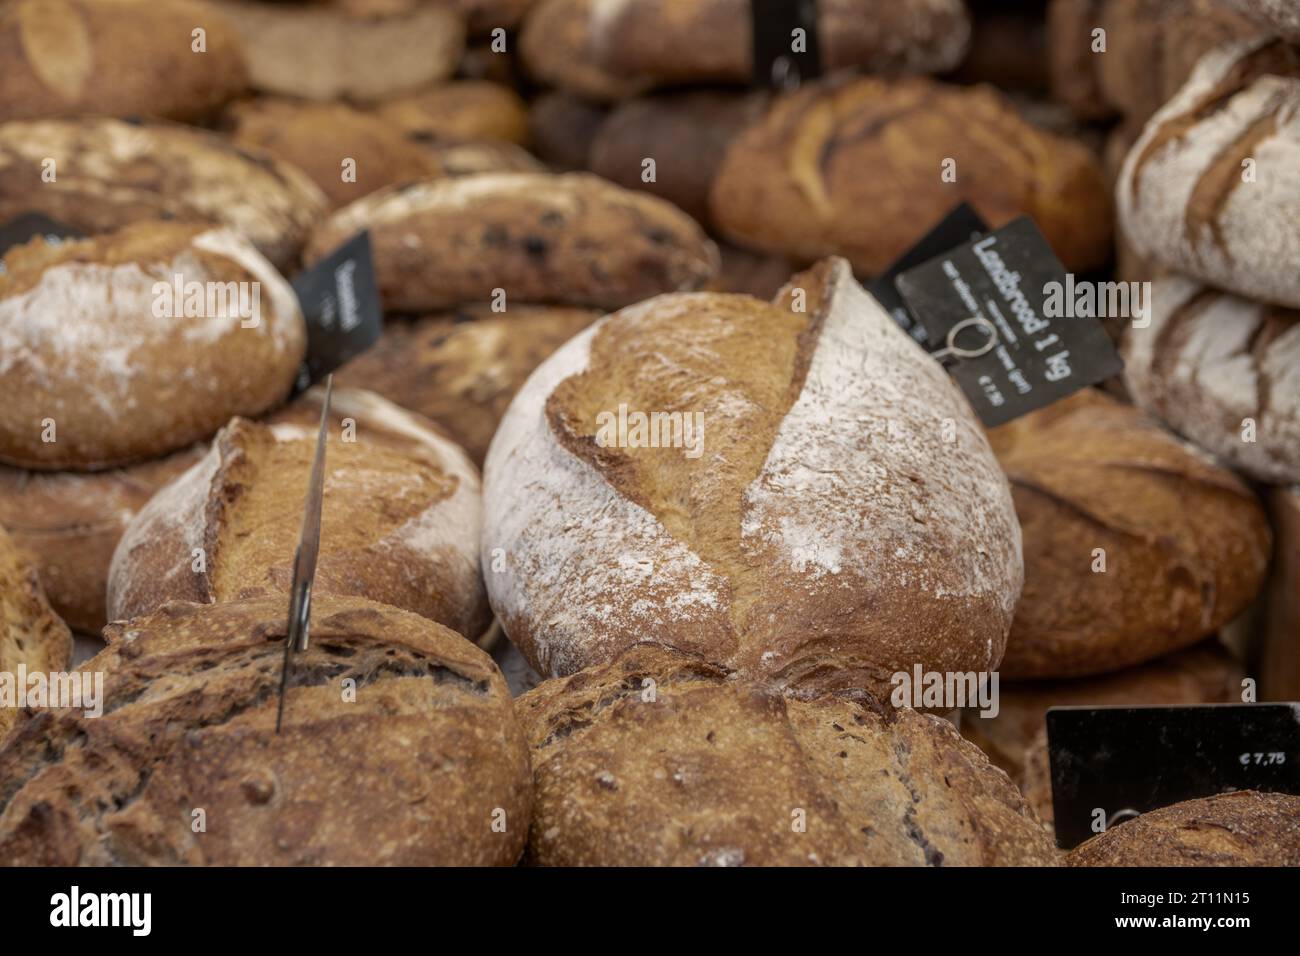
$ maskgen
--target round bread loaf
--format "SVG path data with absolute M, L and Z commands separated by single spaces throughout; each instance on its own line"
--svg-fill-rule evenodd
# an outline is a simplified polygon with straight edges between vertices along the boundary
M 1072 866 L 1137 866 L 1146 867 L 1191 866 L 1300 866 L 1300 796 L 1242 791 L 1187 801 L 1145 813 L 1088 840 L 1070 853 L 1066 861 Z
M 886 706 L 864 693 L 817 696 L 786 695 L 760 683 L 731 679 L 726 670 L 667 648 L 640 645 L 610 663 L 541 684 L 515 703 L 532 749 L 536 797 L 527 859 L 540 865 L 915 865 L 1053 865 L 1057 858 L 1046 833 L 1005 776 L 941 718 Z
M 476 80 L 459 80 L 390 100 L 379 105 L 377 113 L 410 138 L 418 141 L 451 140 L 499 140 L 524 145 L 528 142 L 527 106 L 514 90 L 500 83 Z
M 305 172 L 327 197 L 332 208 L 345 205 L 371 192 L 396 183 L 435 177 L 442 173 L 442 166 L 428 153 L 409 141 L 403 131 L 379 117 L 362 112 L 339 103 L 316 103 L 266 98 L 261 98 L 237 104 L 229 113 L 235 143 L 251 150 L 263 151 Z
M 109 647 L 83 667 L 105 673 L 103 717 L 87 719 L 80 710 L 48 710 L 25 722 L 0 750 L 0 858 L 10 865 L 512 865 L 524 847 L 532 802 L 527 743 L 514 715 L 505 682 L 487 655 L 445 628 L 416 615 L 370 601 L 315 594 L 309 647 L 292 659 L 281 732 L 276 732 L 277 699 L 286 633 L 286 604 L 282 597 L 216 605 L 168 604 L 153 615 L 109 627 Z M 200 809 L 207 829 L 192 827 Z
M 228 15 L 240 34 L 253 87 L 269 93 L 319 100 L 347 99 L 369 103 L 444 80 L 454 72 L 465 47 L 466 31 L 463 16 L 449 3 L 430 3 L 423 0 L 332 0 L 310 3 L 276 3 L 215 0 L 217 8 Z
M 335 375 L 337 385 L 368 389 L 439 424 L 469 455 L 476 465 L 482 465 L 488 445 L 513 396 L 538 364 L 570 338 L 601 317 L 598 311 L 523 305 L 511 307 L 506 314 L 493 313 L 486 305 L 411 321 L 389 321 L 379 342 L 341 368 Z
M 256 415 L 277 404 L 288 394 L 305 352 L 306 328 L 293 290 L 251 244 L 229 229 L 190 224 L 141 222 L 108 235 L 50 245 L 41 236 L 7 252 L 0 280 L 0 455 L 0 461 L 36 469 L 97 469 L 164 454 L 210 436 L 233 415 Z
M 999 671 L 1004 678 L 1066 678 L 1114 671 L 1190 645 L 1234 618 L 1252 602 L 1264 584 L 1272 542 L 1267 519 L 1255 494 L 1237 477 L 1133 408 L 1095 390 L 1085 390 L 991 431 L 989 439 L 1009 479 L 1023 535 L 1025 582 Z
M 519 39 L 519 49 L 523 65 L 529 76 L 542 85 L 556 87 L 589 100 L 600 102 L 613 101 L 637 95 L 650 88 L 652 81 L 647 78 L 622 76 L 600 66 L 595 62 L 591 36 L 593 12 L 600 0 L 538 0 L 525 18 Z
M 1125 161 L 1116 195 L 1120 221 L 1136 253 L 1223 289 L 1266 302 L 1300 308 L 1300 195 L 1300 63 L 1300 51 L 1278 40 L 1256 40 L 1230 44 L 1205 55 L 1184 87 L 1151 120 Z
M 72 643 L 69 629 L 50 607 L 31 559 L 0 525 L 0 672 L 16 683 L 19 665 L 25 667 L 28 673 L 64 672 L 69 665 Z M 17 708 L 17 700 L 0 697 L 0 743 L 24 713 Z
M 962 88 L 914 78 L 892 82 L 874 78 L 839 79 L 807 85 L 792 95 L 778 98 L 765 117 L 733 140 L 713 184 L 710 202 L 714 226 L 734 242 L 807 262 L 833 253 L 847 257 L 860 275 L 877 275 L 903 254 L 958 203 L 967 200 L 995 228 L 1021 215 L 1031 215 L 1068 269 L 1080 271 L 1103 264 L 1111 254 L 1110 202 L 1097 160 L 1085 146 L 1038 130 L 1026 122 L 1000 94 L 988 87 Z
M 491 623 L 477 562 L 481 509 L 479 474 L 460 448 L 436 432 L 430 423 L 364 390 L 336 391 L 326 453 L 319 561 L 313 587 L 314 595 L 357 595 L 418 613 L 473 639 Z M 220 603 L 288 591 L 317 434 L 321 394 L 318 388 L 262 424 L 237 418 L 221 431 L 204 459 L 155 495 L 129 526 L 114 555 L 107 584 L 110 620 L 144 615 L 170 600 Z
M 1257 23 L 1293 43 L 1300 43 L 1300 7 L 1292 0 L 1227 0 L 1227 4 L 1237 9 Z
M 15 0 L 0 7 L 0 120 L 85 114 L 146 115 L 193 121 L 211 117 L 247 83 L 243 61 L 234 28 L 224 16 L 206 5 L 182 0 Z M 202 49 L 196 50 L 195 30 L 202 30 Z
M 986 671 L 1000 661 L 1022 577 L 1020 535 L 1006 482 L 966 400 L 948 377 L 857 284 L 844 260 L 830 260 L 792 279 L 777 306 L 746 296 L 711 293 L 660 296 L 605 318 L 570 341 L 537 369 L 515 398 L 491 445 L 485 467 L 484 573 L 494 609 L 508 634 L 540 672 L 553 677 L 606 661 L 636 642 L 654 640 L 787 685 L 816 688 L 868 687 L 888 695 L 890 676 L 899 670 Z
M 1146 328 L 1127 328 L 1122 353 L 1125 363 L 1124 381 L 1135 404 L 1241 471 L 1261 480 L 1282 483 L 1300 482 L 1300 311 L 1267 306 L 1215 290 L 1181 276 L 1158 280 L 1151 291 L 1151 320 Z
M 124 468 L 92 473 L 38 472 L 0 466 L 0 524 L 9 530 L 14 542 L 33 556 L 51 606 L 75 632 L 98 635 L 107 621 L 105 598 L 109 565 L 116 545 L 132 519 L 158 488 L 190 467 L 202 456 L 204 448 L 195 446 L 162 458 L 143 462 Z
M 620 188 L 588 174 L 502 174 L 480 175 L 391 187 L 356 202 L 330 216 L 313 235 L 307 251 L 308 260 L 319 259 L 360 230 L 370 230 L 378 286 L 386 310 L 418 313 L 491 300 L 496 289 L 504 290 L 507 303 L 552 303 L 614 309 L 661 292 L 698 289 L 718 271 L 717 250 L 694 221 L 664 201 Z
M 567 92 L 549 90 L 532 101 L 529 114 L 530 138 L 533 150 L 551 167 L 561 170 L 583 170 L 587 168 L 591 146 L 608 113 L 607 107 L 587 101 Z
M 656 83 L 749 82 L 754 71 L 752 22 L 748 0 L 605 0 L 591 6 L 590 45 L 596 64 L 618 75 L 651 77 Z M 823 70 L 850 68 L 871 72 L 910 73 L 944 72 L 956 67 L 964 57 L 972 28 L 964 0 L 816 0 L 819 41 Z
M 265 155 L 241 150 L 216 134 L 169 124 L 138 124 L 109 119 L 72 119 L 68 120 L 16 121 L 0 125 L 0 222 L 28 212 L 39 212 L 85 233 L 105 232 L 144 219 L 195 221 L 230 226 L 246 236 L 279 270 L 292 265 L 311 227 L 325 209 L 325 198 L 303 173 Z

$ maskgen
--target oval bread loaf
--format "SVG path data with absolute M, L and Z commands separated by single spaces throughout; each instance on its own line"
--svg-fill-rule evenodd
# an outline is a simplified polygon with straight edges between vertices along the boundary
M 888 692 L 890 676 L 898 670 L 990 670 L 1000 661 L 1022 576 L 1019 530 L 1004 477 L 966 401 L 947 376 L 855 282 L 845 261 L 831 260 L 793 279 L 776 307 L 747 296 L 706 293 L 657 297 L 605 318 L 570 341 L 537 369 L 515 398 L 491 445 L 485 467 L 484 571 L 492 604 L 506 632 L 542 674 L 563 675 L 607 660 L 634 643 L 654 640 L 784 684 L 818 688 L 869 687 Z
M 94 720 L 75 710 L 44 711 L 21 727 L 0 750 L 0 859 L 11 865 L 340 865 L 513 865 L 523 848 L 530 814 L 531 788 L 527 744 L 514 715 L 505 682 L 487 655 L 447 629 L 414 614 L 361 599 L 314 596 L 310 646 L 293 658 L 281 732 L 276 731 L 277 696 L 287 629 L 283 597 L 214 605 L 170 603 L 153 615 L 109 627 L 109 647 L 84 666 L 104 673 L 104 715 Z M 190 811 L 204 807 L 210 826 L 195 834 Z M 504 810 L 507 832 L 493 832 L 493 819 Z M 353 681 L 355 698 L 339 692 L 344 681 Z
M 39 212 L 85 233 L 106 232 L 143 219 L 168 219 L 226 225 L 243 234 L 281 271 L 293 263 L 315 220 L 325 211 L 325 198 L 305 174 L 266 155 L 239 149 L 217 134 L 170 124 L 131 123 L 110 119 L 85 119 L 16 121 L 0 125 L 0 222 L 28 212 Z
M 613 309 L 661 292 L 698 289 L 712 278 L 718 267 L 718 251 L 695 222 L 663 200 L 626 190 L 591 175 L 503 173 L 408 184 L 383 190 L 337 211 L 316 230 L 306 254 L 309 260 L 319 259 L 363 228 L 370 231 L 378 285 L 386 310 L 416 313 L 493 300 L 495 289 L 504 289 L 507 303 L 552 303 Z
M 525 69 L 529 76 L 542 85 L 556 87 L 588 100 L 600 102 L 614 101 L 639 94 L 650 88 L 652 81 L 648 78 L 619 75 L 597 64 L 592 44 L 593 12 L 601 0 L 539 0 L 525 18 L 519 38 L 519 50 Z
M 0 285 L 0 462 L 38 469 L 96 469 L 162 455 L 210 436 L 233 415 L 256 415 L 281 402 L 288 393 L 305 352 L 306 328 L 292 288 L 250 243 L 231 230 L 191 224 L 141 222 L 107 235 L 50 246 L 40 237 L 8 252 Z
M 320 552 L 313 594 L 357 595 L 418 613 L 473 639 L 491 623 L 478 567 L 478 539 L 481 527 L 480 485 L 477 471 L 460 448 L 436 432 L 428 422 L 368 392 L 336 391 L 326 452 Z M 319 389 L 278 413 L 269 425 L 236 419 L 219 433 L 205 458 L 154 496 L 122 536 L 109 571 L 108 604 L 111 620 L 144 615 L 170 600 L 216 603 L 289 591 L 301 511 L 316 445 L 320 395 Z
M 540 865 L 612 866 L 866 865 L 871 866 L 1055 865 L 1057 855 L 1040 823 L 1030 814 L 1009 780 L 945 721 L 904 708 L 891 708 L 864 694 L 787 696 L 770 687 L 733 678 L 725 670 L 673 650 L 641 645 L 607 664 L 544 683 L 515 701 L 532 749 L 536 799 L 527 860 Z

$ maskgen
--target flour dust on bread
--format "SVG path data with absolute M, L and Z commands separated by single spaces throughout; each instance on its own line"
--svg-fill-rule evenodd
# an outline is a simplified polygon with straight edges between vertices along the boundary
M 775 306 L 747 296 L 710 293 L 660 296 L 607 317 L 568 342 L 537 369 L 516 396 L 489 449 L 485 470 L 484 574 L 493 606 L 507 633 L 542 674 L 566 674 L 610 659 L 636 642 L 652 640 L 719 661 L 748 675 L 799 686 L 884 688 L 897 670 L 990 670 L 1000 661 L 1022 577 L 1020 534 L 1005 479 L 965 399 L 948 377 L 855 282 L 846 262 L 832 259 L 795 278 Z M 622 413 L 679 414 L 683 440 L 687 422 L 702 424 L 695 453 L 685 442 L 620 439 L 612 422 Z M 806 312 L 791 309 L 806 295 Z
M 478 568 L 481 510 L 480 477 L 465 453 L 427 421 L 366 391 L 336 390 L 326 453 L 320 553 L 313 587 L 316 595 L 356 595 L 418 613 L 474 640 L 486 629 L 491 620 Z M 206 457 L 155 495 L 133 521 L 118 546 L 109 573 L 108 606 L 112 620 L 144 615 L 171 600 L 217 603 L 289 591 L 306 487 L 316 446 L 321 394 L 318 388 L 276 414 L 268 424 L 235 419 L 219 433 Z
M 1300 43 L 1300 7 L 1291 0 L 1226 0 L 1228 5 L 1235 8 L 1264 28 L 1293 43 Z

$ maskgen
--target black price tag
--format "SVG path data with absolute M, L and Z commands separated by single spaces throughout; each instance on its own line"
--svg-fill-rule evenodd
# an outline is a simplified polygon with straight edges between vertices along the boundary
M 1065 270 L 1032 220 L 1024 216 L 999 229 L 957 247 L 898 276 L 895 284 L 909 311 L 923 325 L 931 342 L 958 359 L 949 370 L 986 426 L 997 426 L 1118 373 L 1123 366 L 1109 337 L 1092 314 L 1051 316 L 1047 307 L 1053 288 L 1062 289 L 1068 284 Z
M 1098 819 L 1109 826 L 1140 813 L 1188 800 L 1241 790 L 1300 794 L 1300 704 L 1289 703 L 1192 705 L 1173 707 L 1053 707 L 1046 715 L 1057 844 L 1070 849 L 1094 835 Z
M 303 390 L 367 349 L 381 337 L 383 325 L 382 310 L 374 272 L 369 233 L 361 232 L 308 270 L 297 276 L 292 282 L 306 322 L 308 335 L 307 354 L 296 384 L 296 390 Z
M 817 29 L 815 0 L 751 0 L 751 11 L 753 46 L 753 78 L 755 85 L 785 90 L 797 88 L 801 82 L 821 76 L 821 59 Z
M 899 325 L 917 342 L 928 348 L 928 339 L 924 326 L 912 317 L 895 285 L 896 278 L 901 274 L 987 232 L 989 227 L 968 203 L 962 202 L 914 246 L 894 263 L 869 286 L 868 290 L 884 307 Z
M 61 240 L 69 238 L 81 238 L 84 234 L 65 224 L 38 213 L 25 213 L 0 226 L 0 257 L 4 256 L 10 248 L 23 244 L 38 236 L 43 236 L 48 244 L 58 244 Z M 0 260 L 0 275 L 5 272 L 4 262 Z

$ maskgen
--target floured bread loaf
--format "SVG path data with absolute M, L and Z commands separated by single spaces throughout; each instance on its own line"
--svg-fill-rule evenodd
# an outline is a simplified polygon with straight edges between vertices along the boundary
M 50 607 L 31 559 L 0 526 L 0 674 L 10 675 L 16 684 L 20 664 L 30 672 L 48 673 L 65 671 L 69 665 L 72 643 L 69 629 Z M 0 742 L 23 715 L 13 701 L 0 701 Z
M 541 865 L 861 865 L 878 866 L 1053 865 L 1058 858 L 1046 834 L 1005 775 L 942 719 L 882 704 L 867 694 L 789 696 L 759 683 L 733 679 L 724 669 L 670 649 L 641 645 L 609 663 L 540 685 L 515 702 L 531 746 L 536 795 L 527 859 Z
M 857 284 L 844 260 L 830 260 L 794 278 L 776 306 L 745 296 L 710 293 L 660 296 L 605 318 L 570 341 L 537 369 L 513 401 L 492 443 L 485 467 L 484 572 L 493 606 L 507 633 L 542 674 L 561 675 L 611 659 L 632 644 L 650 640 L 693 652 L 752 676 L 806 688 L 866 687 L 884 691 L 898 670 L 983 671 L 998 666 L 1022 578 L 1020 535 L 1006 481 L 965 399 L 948 377 Z
M 377 107 L 377 113 L 411 139 L 418 141 L 455 140 L 498 140 L 520 144 L 528 143 L 527 106 L 513 89 L 500 83 L 476 80 L 459 80 L 386 101 Z
M 319 560 L 314 585 L 315 595 L 356 595 L 416 612 L 473 639 L 486 629 L 490 619 L 477 565 L 481 502 L 478 473 L 460 448 L 436 432 L 429 422 L 365 391 L 340 390 L 335 393 L 327 448 Z M 169 600 L 220 603 L 288 591 L 317 434 L 320 394 L 318 389 L 262 424 L 237 418 L 219 433 L 205 458 L 154 496 L 129 526 L 114 555 L 108 582 L 108 614 L 115 620 L 147 614 Z
M 50 246 L 40 237 L 7 252 L 0 289 L 0 462 L 38 469 L 96 469 L 161 455 L 208 437 L 233 415 L 256 415 L 281 402 L 288 393 L 305 351 L 306 330 L 293 289 L 250 243 L 231 230 L 192 224 L 141 222 L 107 235 Z
M 214 6 L 228 16 L 239 32 L 253 87 L 269 93 L 319 100 L 347 99 L 369 103 L 449 78 L 454 71 L 464 49 L 466 32 L 463 17 L 451 4 L 416 0 L 333 0 L 311 3 L 276 3 L 214 0 Z
M 0 125 L 0 223 L 27 212 L 39 212 L 85 233 L 105 232 L 142 219 L 168 219 L 228 225 L 243 235 L 282 271 L 294 261 L 308 231 L 325 209 L 325 198 L 303 173 L 264 154 L 239 149 L 217 134 L 170 124 L 138 124 L 109 119 L 16 121 Z
M 597 64 L 592 44 L 593 11 L 598 8 L 600 0 L 538 0 L 525 18 L 518 42 L 522 61 L 529 76 L 542 85 L 555 87 L 596 102 L 613 101 L 637 95 L 647 90 L 654 83 L 650 78 L 620 75 Z
M 591 5 L 590 46 L 597 64 L 617 75 L 652 77 L 657 83 L 748 82 L 753 74 L 753 34 L 748 0 L 604 0 Z M 963 60 L 972 29 L 964 0 L 817 0 L 817 23 L 823 69 L 832 70 L 844 68 L 883 73 L 944 72 L 954 68 Z
M 32 555 L 51 606 L 74 631 L 97 636 L 107 621 L 105 599 L 109 564 L 118 541 L 135 514 L 142 508 L 157 489 L 195 463 L 204 453 L 199 445 L 163 457 L 118 469 L 91 473 L 37 472 L 0 466 L 0 525 L 8 529 L 15 543 Z
M 1221 292 L 1181 276 L 1157 280 L 1152 291 L 1151 321 L 1147 328 L 1127 328 L 1122 353 L 1125 363 L 1124 380 L 1134 403 L 1178 432 L 1250 476 L 1274 483 L 1300 482 L 1300 311 L 1267 306 Z
M 1300 261 L 1300 158 L 1300 50 L 1277 40 L 1254 40 L 1230 44 L 1206 54 L 1182 89 L 1153 117 L 1126 159 L 1117 191 L 1117 205 L 1122 226 L 1136 253 L 1223 289 L 1266 302 L 1300 308 L 1300 278 L 1294 265 Z
M 514 715 L 505 682 L 487 655 L 445 628 L 416 615 L 369 601 L 315 594 L 309 649 L 293 658 L 281 732 L 274 730 L 287 618 L 283 597 L 216 605 L 168 604 L 153 615 L 109 627 L 109 647 L 84 666 L 104 673 L 104 714 L 96 720 L 77 710 L 49 710 L 27 721 L 0 750 L 0 860 L 12 865 L 512 865 L 525 847 L 531 800 L 527 744 Z M 204 811 L 207 830 L 194 832 L 196 809 Z
M 991 431 L 990 440 L 1010 482 L 1023 537 L 1025 581 L 1000 669 L 1003 678 L 1063 678 L 1114 671 L 1190 645 L 1236 617 L 1256 597 L 1264 582 L 1272 543 L 1267 518 L 1255 494 L 1232 473 L 1137 410 L 1094 390 L 1084 390 Z
M 778 98 L 765 117 L 734 138 L 714 180 L 710 201 L 713 223 L 724 236 L 742 245 L 808 262 L 827 255 L 844 255 L 861 275 L 876 275 L 888 267 L 960 202 L 966 200 L 994 227 L 1025 214 L 1033 217 L 1068 270 L 1080 271 L 1104 264 L 1111 251 L 1110 202 L 1098 161 L 1084 145 L 1043 132 L 1026 122 L 1000 93 L 989 87 L 957 87 L 922 79 L 837 78 L 806 85 L 794 94 Z
M 387 322 L 381 340 L 335 373 L 336 384 L 368 389 L 439 424 L 480 466 L 499 422 L 514 395 L 535 367 L 570 338 L 599 318 L 601 313 L 589 310 L 522 305 L 497 315 L 487 306 L 472 307 L 416 320 Z
M 1130 866 L 1153 867 L 1182 866 L 1300 866 L 1300 796 L 1242 791 L 1183 802 L 1142 814 L 1086 841 L 1070 853 L 1066 861 L 1072 866 Z
M 1227 0 L 1227 4 L 1237 9 L 1262 26 L 1293 43 L 1300 43 L 1300 7 L 1292 0 Z
M 85 114 L 157 116 L 181 120 L 207 119 L 246 85 L 246 75 L 238 40 L 232 23 L 210 6 L 183 0 L 15 0 L 0 7 L 0 120 Z M 195 50 L 194 30 L 203 30 L 202 50 Z
M 386 310 L 422 313 L 492 299 L 496 288 L 504 290 L 508 303 L 552 303 L 613 309 L 661 292 L 699 289 L 717 272 L 717 250 L 692 219 L 662 200 L 623 189 L 591 175 L 501 173 L 409 184 L 380 191 L 332 214 L 313 235 L 307 251 L 308 260 L 318 259 L 364 228 L 370 231 L 378 285 Z
M 308 103 L 265 97 L 238 104 L 229 112 L 235 144 L 254 150 L 263 151 L 305 172 L 327 197 L 332 207 L 342 206 L 376 190 L 400 182 L 436 177 L 443 169 L 434 157 L 407 140 L 404 132 L 381 118 L 338 103 Z

